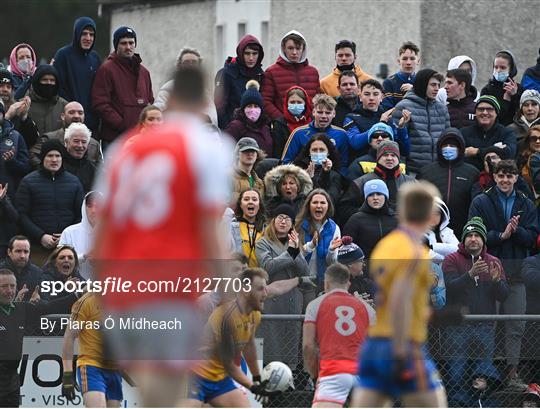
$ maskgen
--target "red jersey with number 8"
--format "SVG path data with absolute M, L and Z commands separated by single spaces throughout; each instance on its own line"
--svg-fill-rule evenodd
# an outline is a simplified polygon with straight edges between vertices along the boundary
M 367 309 L 363 302 L 344 290 L 336 289 L 319 297 L 307 305 L 304 325 L 316 325 L 316 338 L 319 348 L 319 377 L 345 373 L 356 375 L 359 349 L 366 336 L 370 321 Z

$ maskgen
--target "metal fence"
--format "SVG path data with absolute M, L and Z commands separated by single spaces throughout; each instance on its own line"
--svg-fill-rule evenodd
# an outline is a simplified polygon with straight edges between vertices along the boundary
M 518 369 L 521 384 L 540 383 L 540 316 L 499 316 L 466 316 L 464 324 L 458 327 L 430 328 L 427 346 L 430 354 L 436 364 L 448 395 L 450 407 L 521 407 L 526 396 L 523 390 L 516 381 L 509 385 L 506 378 L 508 370 L 509 355 L 519 362 Z M 264 315 L 258 335 L 264 339 L 264 363 L 275 361 L 285 362 L 293 369 L 295 390 L 287 392 L 269 402 L 268 407 L 310 407 L 313 398 L 314 384 L 302 367 L 301 342 L 293 333 L 302 327 L 303 315 Z M 283 330 L 288 336 L 280 336 Z M 274 339 L 274 334 L 279 336 L 278 340 Z M 521 335 L 519 328 L 525 330 Z M 271 342 L 271 348 L 266 347 Z
M 447 392 L 450 407 L 521 407 L 525 396 L 524 391 L 519 389 L 517 383 L 509 387 L 505 379 L 510 353 L 518 354 L 514 357 L 519 361 L 518 372 L 524 385 L 540 382 L 540 315 L 524 315 L 520 316 L 498 315 L 496 316 L 466 316 L 464 324 L 458 327 L 430 328 L 427 346 L 430 355 L 435 362 Z M 315 385 L 303 369 L 301 339 L 303 315 L 263 315 L 262 322 L 256 337 L 264 339 L 262 362 L 281 361 L 289 365 L 293 371 L 295 390 L 288 391 L 270 401 L 267 407 L 311 407 Z M 57 328 L 52 334 L 34 330 L 29 335 L 63 335 Z M 484 378 L 488 386 L 484 389 L 477 389 L 481 384 L 478 378 Z M 521 325 L 523 333 L 512 327 L 511 323 Z M 58 319 L 62 316 L 50 317 Z

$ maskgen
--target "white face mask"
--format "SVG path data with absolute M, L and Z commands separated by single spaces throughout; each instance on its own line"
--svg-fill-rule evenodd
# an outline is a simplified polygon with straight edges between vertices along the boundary
M 31 71 L 33 66 L 33 61 L 29 59 L 25 59 L 20 61 L 17 63 L 18 68 L 23 72 L 27 74 L 30 74 Z
M 497 72 L 495 69 L 493 72 L 493 76 L 497 82 L 505 82 L 509 76 L 509 72 L 507 71 L 501 71 Z

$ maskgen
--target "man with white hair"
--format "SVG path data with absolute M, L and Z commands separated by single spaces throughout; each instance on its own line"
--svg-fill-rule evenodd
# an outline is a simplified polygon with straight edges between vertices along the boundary
M 56 139 L 64 143 L 64 137 L 66 129 L 73 123 L 85 123 L 85 112 L 83 107 L 78 101 L 73 101 L 65 105 L 64 110 L 60 115 L 63 126 L 56 130 L 40 136 L 39 140 L 36 143 L 30 150 L 31 163 L 35 167 L 39 166 L 40 158 L 40 152 L 42 144 L 49 139 Z M 88 145 L 87 154 L 87 159 L 93 163 L 97 168 L 103 161 L 103 157 L 100 145 L 98 141 L 91 137 Z
M 67 154 L 64 161 L 64 169 L 78 177 L 83 187 L 85 193 L 89 192 L 92 188 L 96 171 L 96 167 L 88 158 L 87 152 L 91 136 L 91 132 L 85 124 L 81 122 L 74 122 L 65 130 L 64 139 L 64 144 L 66 148 Z

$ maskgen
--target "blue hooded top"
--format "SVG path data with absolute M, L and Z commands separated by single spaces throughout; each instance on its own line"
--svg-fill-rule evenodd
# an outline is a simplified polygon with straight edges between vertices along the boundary
M 90 17 L 80 17 L 74 23 L 72 44 L 65 46 L 58 50 L 54 58 L 54 66 L 57 70 L 60 81 L 60 86 L 59 95 L 68 101 L 77 101 L 83 106 L 85 113 L 85 122 L 88 127 L 93 130 L 97 129 L 98 122 L 97 118 L 91 111 L 91 91 L 97 70 L 101 64 L 101 59 L 94 49 L 96 37 L 94 37 L 94 42 L 89 50 L 82 50 L 80 39 L 83 29 L 91 26 L 96 34 L 96 24 Z

